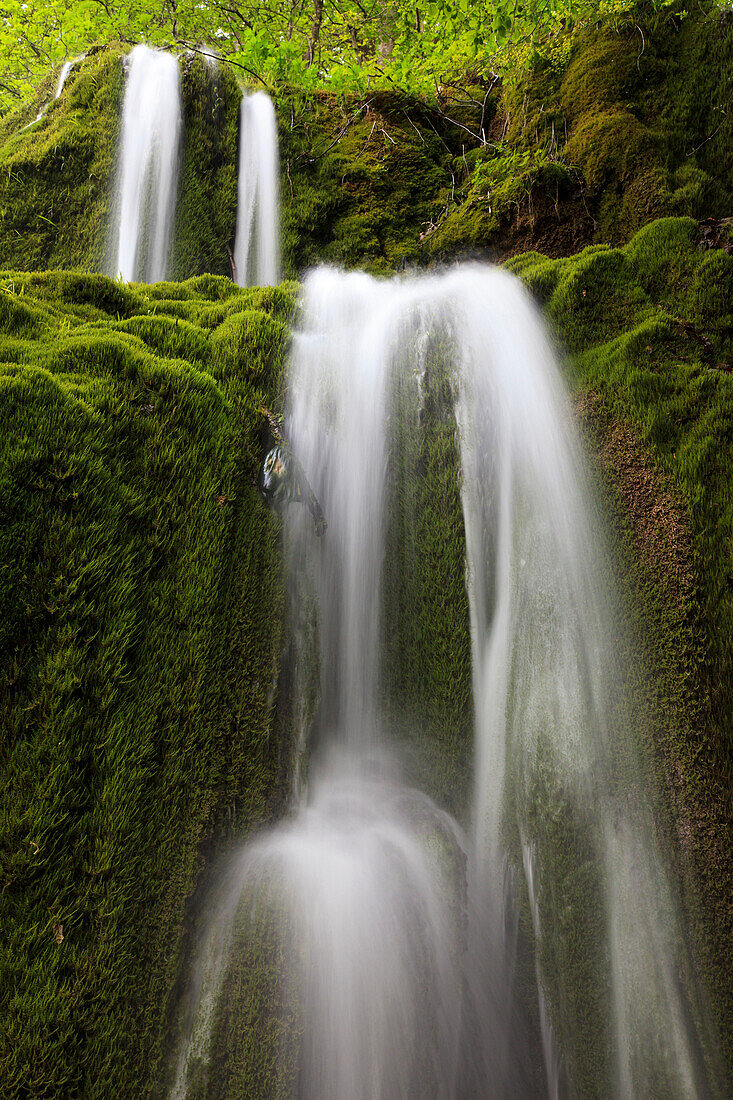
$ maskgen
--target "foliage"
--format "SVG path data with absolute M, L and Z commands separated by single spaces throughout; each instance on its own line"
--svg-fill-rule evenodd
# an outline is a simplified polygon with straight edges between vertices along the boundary
M 503 67 L 520 50 L 561 30 L 594 22 L 600 16 L 611 17 L 630 6 L 629 0 L 497 0 L 488 6 L 475 0 L 430 0 L 402 6 L 393 0 L 272 0 L 265 6 L 255 0 L 233 5 L 223 0 L 130 0 L 112 5 L 103 0 L 75 0 L 71 3 L 28 4 L 21 0 L 4 0 L 0 25 L 0 105 L 6 110 L 36 84 L 49 65 L 55 65 L 98 42 L 147 40 L 152 45 L 213 49 L 245 75 L 270 83 L 288 81 L 304 88 L 328 87 L 335 92 L 365 92 L 368 88 L 392 86 L 415 93 L 434 93 L 443 79 L 453 80 L 470 70 L 485 76 L 496 66 Z M 671 0 L 647 0 L 656 9 L 665 7 Z

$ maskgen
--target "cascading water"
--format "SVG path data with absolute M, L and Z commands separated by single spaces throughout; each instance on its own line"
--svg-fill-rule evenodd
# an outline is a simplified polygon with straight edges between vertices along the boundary
M 229 1041 L 262 1045 L 270 1095 L 344 1100 L 414 1098 L 697 1097 L 716 1095 L 714 1049 L 694 980 L 655 822 L 649 781 L 627 694 L 627 670 L 604 542 L 551 347 L 522 285 L 500 270 L 464 265 L 442 275 L 378 282 L 364 275 L 321 270 L 310 276 L 290 366 L 289 435 L 330 521 L 326 537 L 315 539 L 307 510 L 290 507 L 286 524 L 296 623 L 311 622 L 320 661 L 320 696 L 308 780 L 289 819 L 250 844 L 234 859 L 210 916 L 195 970 L 172 1098 L 218 1094 L 213 1063 Z M 389 741 L 380 672 L 386 492 L 397 376 L 414 387 L 417 406 L 442 372 L 452 385 L 460 455 L 475 696 L 475 791 L 470 838 L 433 801 L 404 782 Z M 235 1078 L 230 1065 L 223 1069 L 226 1092 Z
M 279 171 L 277 123 L 273 105 L 266 93 L 259 91 L 243 96 L 240 109 L 237 222 L 234 255 L 237 283 L 243 286 L 276 284 L 280 277 L 279 217 Z
M 67 79 L 74 67 L 86 58 L 86 54 L 82 54 L 74 58 L 66 61 L 63 64 L 59 74 L 54 95 L 54 100 L 59 99 L 64 89 Z M 48 102 L 41 110 L 34 119 L 22 128 L 26 130 L 45 117 L 50 105 Z
M 66 61 L 63 65 L 58 78 L 54 98 L 56 99 L 60 98 L 68 78 L 73 68 L 85 58 L 86 54 L 82 54 L 77 57 Z
M 176 201 L 182 124 L 182 105 L 178 61 L 173 55 L 138 44 L 131 52 L 127 61 L 127 78 L 122 110 L 120 152 L 117 179 L 116 220 L 112 242 L 113 266 L 112 275 L 130 281 L 156 282 L 166 278 Z

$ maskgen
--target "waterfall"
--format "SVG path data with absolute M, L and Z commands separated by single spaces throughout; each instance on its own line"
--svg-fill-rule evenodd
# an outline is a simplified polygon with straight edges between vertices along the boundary
M 63 63 L 57 82 L 54 95 L 54 100 L 60 98 L 69 75 L 73 68 L 85 58 L 87 54 L 82 54 Z M 46 103 L 43 108 L 39 111 L 35 118 L 25 125 L 22 130 L 26 130 L 45 117 L 51 103 Z
M 191 985 L 171 1100 L 185 1100 L 195 1080 L 216 1097 L 216 1059 L 231 1082 L 232 1043 L 260 1050 L 275 1095 L 363 1100 L 588 1096 L 678 1099 L 716 1095 L 713 1040 L 685 946 L 685 934 L 655 814 L 652 773 L 635 728 L 630 665 L 606 542 L 556 361 L 539 315 L 518 280 L 497 269 L 465 264 L 438 275 L 385 280 L 322 268 L 309 276 L 290 361 L 288 436 L 329 519 L 326 537 L 316 540 L 307 510 L 292 504 L 285 519 L 294 621 L 311 621 L 321 688 L 310 738 L 308 776 L 289 816 L 236 853 L 208 915 Z M 384 712 L 381 669 L 384 622 L 382 591 L 389 456 L 395 428 L 394 379 L 414 388 L 416 408 L 442 374 L 453 393 L 465 530 L 475 712 L 474 803 L 468 832 L 408 780 Z
M 178 60 L 172 55 L 139 44 L 131 52 L 127 61 L 128 71 L 122 110 L 120 149 L 117 177 L 116 221 L 112 249 L 115 260 L 111 274 L 129 281 L 157 282 L 166 278 L 176 200 L 182 123 L 182 108 Z
M 275 285 L 280 279 L 279 209 L 279 174 L 277 122 L 272 100 L 266 94 L 260 91 L 243 96 L 240 108 L 237 221 L 234 254 L 237 281 L 239 285 Z
M 86 57 L 86 54 L 82 54 L 77 57 L 66 61 L 63 65 L 58 78 L 54 98 L 58 99 L 61 95 L 68 77 L 74 67 Z

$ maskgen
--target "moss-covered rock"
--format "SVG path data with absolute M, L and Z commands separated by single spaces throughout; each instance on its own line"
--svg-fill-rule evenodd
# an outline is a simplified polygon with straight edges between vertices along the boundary
M 117 151 L 119 104 L 123 78 L 121 49 L 102 49 L 94 52 L 70 72 L 61 96 L 54 100 L 51 80 L 40 91 L 36 100 L 3 120 L 0 132 L 0 258 L 5 269 L 34 270 L 56 267 L 100 270 L 107 246 L 107 215 Z
M 264 420 L 257 407 L 277 394 L 292 291 L 240 293 L 228 280 L 209 276 L 170 287 L 121 287 L 98 275 L 3 273 L 0 277 L 0 451 L 0 723 L 3 733 L 0 788 L 2 894 L 0 1089 L 5 1097 L 150 1095 L 163 1052 L 169 1001 L 182 962 L 186 905 L 201 875 L 203 846 L 227 835 L 242 835 L 271 811 L 282 769 L 280 740 L 273 728 L 283 603 L 277 519 L 263 508 L 254 484 Z M 234 350 L 227 337 L 234 329 L 241 338 Z
M 186 278 L 207 272 L 230 276 L 232 271 L 227 248 L 233 246 L 237 208 L 237 160 L 241 90 L 231 68 L 225 65 L 213 64 L 200 54 L 188 54 L 181 57 L 182 91 L 184 110 L 183 148 L 178 201 L 174 228 L 171 270 L 173 278 Z
M 163 1053 L 172 995 L 186 948 L 185 911 L 202 871 L 202 845 L 245 832 L 275 806 L 286 744 L 272 723 L 283 603 L 276 518 L 264 511 L 253 484 L 263 419 L 256 409 L 276 395 L 294 297 L 292 287 L 240 291 L 225 276 L 209 275 L 153 287 L 123 286 L 91 273 L 0 274 L 0 446 L 4 448 L 0 486 L 0 716 L 5 737 L 2 761 L 2 1013 L 0 1080 L 5 1096 L 149 1094 L 165 1075 Z M 511 264 L 545 306 L 569 355 L 569 376 L 605 466 L 608 491 L 617 504 L 620 561 L 632 569 L 632 597 L 643 600 L 652 626 L 646 652 L 661 720 L 642 732 L 655 738 L 660 776 L 671 793 L 686 905 L 696 927 L 696 964 L 711 989 L 722 1034 L 733 1007 L 730 948 L 733 926 L 730 834 L 733 502 L 730 492 L 733 392 L 733 258 L 721 249 L 701 249 L 695 219 L 666 219 L 647 226 L 624 248 L 594 245 L 577 257 L 556 259 L 526 253 Z M 462 810 L 470 745 L 470 660 L 454 430 L 438 348 L 419 411 L 398 394 L 405 416 L 389 460 L 393 493 L 385 572 L 388 604 L 399 612 L 387 623 L 385 689 L 394 718 L 427 749 L 423 780 L 446 805 Z M 248 1054 L 245 1043 L 230 1065 L 232 1090 L 239 1089 L 253 1057 L 263 1082 L 273 1072 L 275 1045 Z M 593 1011 L 588 1005 L 570 1052 L 592 1082 Z M 583 1013 L 572 976 L 581 960 L 557 953 L 542 963 L 565 974 L 564 1010 Z M 251 1012 L 262 984 L 245 957 L 233 980 Z M 538 823 L 563 847 L 583 825 L 557 819 Z
M 281 189 L 285 272 L 295 274 L 320 261 L 351 267 L 360 265 L 373 272 L 389 272 L 421 259 L 421 240 L 450 196 L 453 158 L 461 146 L 457 128 L 445 123 L 437 112 L 403 95 L 380 93 L 366 100 L 353 98 L 342 100 L 324 94 L 308 99 L 300 95 L 279 95 L 282 174 Z
M 545 65 L 520 66 L 503 99 L 511 140 L 520 146 L 548 148 L 582 176 L 583 198 L 595 220 L 594 240 L 621 244 L 646 223 L 665 214 L 683 214 L 697 217 L 725 215 L 733 200 L 731 167 L 732 125 L 725 107 L 732 93 L 733 23 L 717 4 L 709 3 L 690 11 L 677 2 L 659 11 L 642 1 L 617 17 L 580 31 L 568 30 L 548 46 Z
M 673 805 L 672 843 L 677 849 L 685 903 L 695 929 L 695 960 L 712 997 L 730 1079 L 733 1075 L 733 1055 L 728 1024 L 732 1016 L 733 866 L 730 841 L 733 774 L 733 648 L 733 591 L 733 498 L 729 490 L 733 457 L 733 258 L 721 249 L 700 250 L 698 224 L 690 219 L 664 219 L 647 226 L 622 250 L 594 246 L 575 258 L 552 260 L 535 254 L 519 258 L 510 265 L 540 298 L 570 354 L 572 381 L 594 445 L 603 457 L 607 492 L 615 499 L 621 583 L 644 608 L 651 628 L 646 658 L 652 673 L 659 717 L 648 735 L 654 738 L 660 779 Z

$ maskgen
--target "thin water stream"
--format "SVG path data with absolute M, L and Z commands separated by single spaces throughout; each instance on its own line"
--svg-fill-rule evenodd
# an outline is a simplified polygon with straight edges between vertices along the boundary
M 279 165 L 276 115 L 272 102 L 266 93 L 259 91 L 243 95 L 240 109 L 237 222 L 233 257 L 238 285 L 274 285 L 279 281 L 280 261 L 278 194 L 279 184 Z
M 437 275 L 387 280 L 321 268 L 308 278 L 290 363 L 288 434 L 329 520 L 328 533 L 317 540 L 307 510 L 291 506 L 285 520 L 294 612 L 320 671 L 319 705 L 301 745 L 310 760 L 289 816 L 236 854 L 209 911 L 194 972 L 171 1096 L 266 1095 L 322 1100 L 579 1097 L 689 1098 L 716 1095 L 714 1052 L 658 827 L 651 776 L 627 688 L 626 650 L 605 541 L 555 358 L 540 317 L 518 281 L 497 269 L 467 264 Z M 389 449 L 395 425 L 391 382 L 399 374 L 422 395 L 440 370 L 448 374 L 454 399 L 466 544 L 475 709 L 473 808 L 465 829 L 408 780 L 385 713 L 381 667 L 385 616 L 382 597 Z M 267 1087 L 259 1093 L 234 1088 L 223 1036 L 244 1035 L 249 1049 L 269 1050 Z

